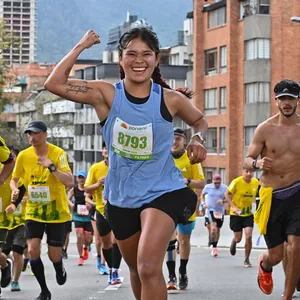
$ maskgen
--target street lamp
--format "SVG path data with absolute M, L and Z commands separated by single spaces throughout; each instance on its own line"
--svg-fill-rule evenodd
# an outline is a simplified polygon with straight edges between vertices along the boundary
M 300 22 L 300 17 L 295 16 L 291 18 L 291 21 L 298 22 Z

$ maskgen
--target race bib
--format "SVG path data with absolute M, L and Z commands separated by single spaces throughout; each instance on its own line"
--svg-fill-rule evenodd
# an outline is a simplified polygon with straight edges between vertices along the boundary
M 14 215 L 21 215 L 22 213 L 22 204 L 20 203 L 16 209 L 14 213 Z
M 153 132 L 151 123 L 144 125 L 140 126 L 136 126 L 128 124 L 123 121 L 119 118 L 117 118 L 114 124 L 113 131 L 112 150 L 116 153 L 123 157 L 129 158 L 135 160 L 149 160 L 152 158 L 153 140 Z
M 223 215 L 222 214 L 217 212 L 213 212 L 215 219 L 222 219 Z
M 82 205 L 78 204 L 77 207 L 77 214 L 83 216 L 88 216 L 89 214 L 89 212 L 87 208 L 86 209 L 86 205 Z
M 28 188 L 29 194 L 28 192 L 30 202 L 36 204 L 43 204 L 43 205 L 51 203 L 50 202 L 50 191 L 49 186 L 28 186 Z

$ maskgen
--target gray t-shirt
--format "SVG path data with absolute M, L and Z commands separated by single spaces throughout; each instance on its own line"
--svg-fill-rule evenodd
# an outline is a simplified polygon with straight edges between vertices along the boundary
M 202 193 L 203 194 L 205 203 L 208 207 L 208 211 L 214 211 L 218 213 L 224 214 L 224 204 L 219 204 L 216 202 L 220 199 L 224 200 L 225 199 L 225 195 L 224 195 L 228 187 L 224 184 L 220 184 L 219 188 L 216 188 L 214 184 L 212 183 L 206 185 L 203 190 Z

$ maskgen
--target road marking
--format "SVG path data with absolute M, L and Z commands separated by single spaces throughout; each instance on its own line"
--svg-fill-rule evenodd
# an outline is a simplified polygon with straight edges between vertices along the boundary
M 120 284 L 112 285 L 107 286 L 104 290 L 105 291 L 114 291 L 118 290 L 121 286 L 123 282 L 124 278 L 125 277 L 120 277 L 121 282 Z

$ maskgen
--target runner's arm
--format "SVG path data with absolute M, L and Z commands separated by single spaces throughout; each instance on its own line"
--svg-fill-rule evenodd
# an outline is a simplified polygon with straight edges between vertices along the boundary
M 12 193 L 12 201 L 13 201 L 17 200 L 19 195 L 20 191 L 18 188 L 19 178 L 13 177 L 12 178 L 10 182 L 10 186 Z
M 94 32 L 90 30 L 84 36 L 77 44 L 60 62 L 54 69 L 46 81 L 44 87 L 51 92 L 62 97 L 70 100 L 76 102 L 89 104 L 96 108 L 98 115 L 103 113 L 104 116 L 100 115 L 101 119 L 105 119 L 107 117 L 109 110 L 108 99 L 113 101 L 114 89 L 113 85 L 107 82 L 101 81 L 69 80 L 69 75 L 78 57 L 83 51 L 99 41 L 99 36 Z
M 227 201 L 229 205 L 232 209 L 233 210 L 238 210 L 238 208 L 234 205 L 232 200 L 233 196 L 233 194 L 227 189 L 225 193 L 225 198 Z
M 68 195 L 68 204 L 70 208 L 73 208 L 74 207 L 74 203 L 72 202 L 72 198 L 74 195 L 74 188 L 71 188 Z
M 15 165 L 15 159 L 13 158 L 9 160 L 10 161 L 3 164 L 2 170 L 0 174 L 0 187 L 1 187 L 11 174 Z
M 52 173 L 58 180 L 68 188 L 73 188 L 74 185 L 73 180 L 73 176 L 71 172 L 72 171 L 68 171 L 64 172 L 56 168 L 57 169 L 53 172 Z
M 92 205 L 92 206 L 96 206 L 96 204 L 92 199 L 92 195 L 93 194 L 87 193 L 85 197 L 85 202 Z
M 91 194 L 102 185 L 98 182 L 100 181 L 98 181 L 95 183 L 90 185 L 84 186 L 84 188 L 85 192 Z
M 253 167 L 253 163 L 259 156 L 262 152 L 265 144 L 264 131 L 264 122 L 257 127 L 255 131 L 247 153 L 246 158 L 244 162 L 244 167 L 248 169 L 254 169 Z

